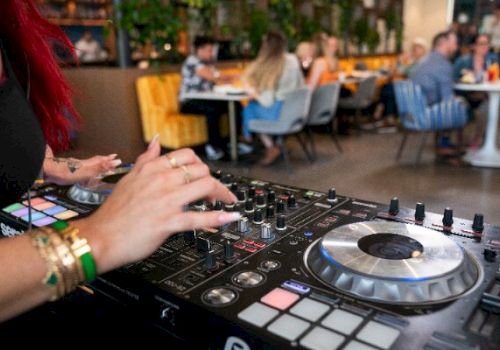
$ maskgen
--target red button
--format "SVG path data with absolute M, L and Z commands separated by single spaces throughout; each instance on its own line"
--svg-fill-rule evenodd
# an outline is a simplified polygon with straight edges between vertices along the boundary
M 245 239 L 247 240 L 243 240 L 244 243 L 250 245 L 252 245 L 256 242 L 253 240 Z
M 245 251 L 252 253 L 253 253 L 257 251 L 257 248 L 251 247 L 247 247 L 246 246 Z
M 258 248 L 262 248 L 266 247 L 266 243 L 260 242 L 256 242 L 255 241 L 254 246 Z
M 244 244 L 240 243 L 235 243 L 234 246 L 235 248 L 240 249 L 245 249 L 246 246 Z

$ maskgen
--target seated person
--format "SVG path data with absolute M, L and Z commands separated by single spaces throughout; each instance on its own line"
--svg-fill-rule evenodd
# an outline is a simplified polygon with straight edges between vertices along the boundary
M 78 57 L 81 62 L 97 62 L 106 60 L 108 56 L 107 52 L 101 48 L 100 44 L 93 38 L 91 31 L 85 30 L 83 34 L 82 38 L 75 43 L 75 51 Z
M 487 80 L 487 71 L 489 66 L 497 62 L 497 55 L 490 52 L 490 40 L 488 34 L 479 34 L 474 39 L 472 47 L 472 53 L 461 56 L 455 61 L 454 68 L 454 79 L 472 83 Z M 472 109 L 472 118 L 474 114 L 482 114 L 481 120 L 473 136 L 472 143 L 475 146 L 479 146 L 484 132 L 487 104 L 487 94 L 483 92 L 459 92 L 458 94 L 465 97 Z
M 432 52 L 410 73 L 410 79 L 421 87 L 429 105 L 432 105 L 455 97 L 453 89 L 454 82 L 453 75 L 453 66 L 449 60 L 454 55 L 458 48 L 456 34 L 452 32 L 441 32 L 434 37 L 432 45 Z M 437 154 L 445 156 L 447 155 L 456 156 L 457 152 L 449 141 L 449 136 L 442 134 L 437 143 Z
M 286 53 L 287 42 L 283 34 L 276 32 L 269 32 L 265 36 L 257 57 L 255 61 L 250 65 L 245 73 L 243 78 L 245 87 L 252 100 L 243 111 L 243 136 L 248 139 L 251 139 L 251 133 L 249 129 L 249 121 L 253 119 L 278 120 L 284 99 L 286 94 L 304 86 L 304 81 L 299 62 L 295 55 Z M 269 165 L 275 161 L 281 153 L 279 147 L 275 145 L 271 136 L 264 134 L 260 134 L 259 136 L 266 149 L 265 157 L 259 163 L 263 165 Z
M 329 36 L 323 33 L 318 36 L 318 48 L 320 53 L 318 58 L 314 59 L 310 73 L 307 79 L 307 85 L 313 89 L 319 86 L 339 80 L 339 71 L 337 54 L 338 46 L 338 42 L 337 38 L 333 36 Z
M 186 98 L 186 94 L 192 92 L 204 92 L 211 91 L 217 82 L 224 80 L 220 73 L 213 64 L 214 56 L 214 39 L 207 37 L 196 37 L 194 41 L 194 54 L 189 55 L 182 66 L 182 79 L 179 96 L 180 108 L 180 113 L 204 114 L 207 120 L 208 142 L 205 146 L 206 157 L 210 160 L 220 160 L 224 155 L 222 139 L 220 135 L 220 130 L 219 123 L 221 116 L 228 113 L 228 101 L 206 100 L 190 99 Z M 238 144 L 240 153 L 248 153 L 252 151 L 251 147 L 247 145 Z
M 299 60 L 304 77 L 308 76 L 312 67 L 312 64 L 315 58 L 317 49 L 316 50 L 316 45 L 312 42 L 306 41 L 298 43 L 295 53 Z

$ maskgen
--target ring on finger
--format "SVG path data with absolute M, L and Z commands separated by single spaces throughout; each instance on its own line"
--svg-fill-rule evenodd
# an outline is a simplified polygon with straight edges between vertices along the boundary
M 172 157 L 168 155 L 166 157 L 170 164 L 172 168 L 177 168 L 178 166 L 177 161 L 175 157 Z
M 184 182 L 187 184 L 191 182 L 192 175 L 191 174 L 187 168 L 187 167 L 183 165 L 180 167 L 184 172 Z

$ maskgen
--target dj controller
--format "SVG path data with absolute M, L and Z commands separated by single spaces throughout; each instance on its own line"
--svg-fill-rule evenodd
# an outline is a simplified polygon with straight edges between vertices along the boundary
M 181 341 L 187 348 L 237 350 L 263 349 L 356 350 L 390 349 L 463 350 L 500 349 L 500 275 L 498 253 L 500 249 L 500 228 L 487 224 L 480 213 L 469 220 L 454 217 L 452 209 L 446 207 L 442 214 L 427 212 L 423 203 L 417 203 L 415 209 L 401 208 L 397 197 L 383 204 L 337 195 L 335 188 L 321 192 L 216 172 L 214 176 L 236 194 L 239 202 L 229 205 L 202 201 L 190 204 L 190 209 L 196 211 L 222 210 L 239 212 L 243 215 L 238 222 L 220 227 L 180 233 L 170 238 L 148 258 L 104 275 L 88 286 L 98 296 L 112 299 L 152 322 L 157 327 Z M 73 218 L 88 215 L 107 197 L 120 174 L 91 188 L 80 186 L 67 187 L 45 186 L 32 193 L 33 213 L 40 225 L 62 214 Z M 26 229 L 26 200 L 0 210 L 0 223 L 4 235 L 14 235 Z M 67 210 L 57 214 L 54 206 Z

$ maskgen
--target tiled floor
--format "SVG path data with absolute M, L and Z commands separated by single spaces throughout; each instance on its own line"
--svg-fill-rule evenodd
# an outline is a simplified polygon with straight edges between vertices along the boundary
M 320 134 L 316 135 L 318 152 L 318 158 L 313 164 L 309 163 L 294 139 L 288 140 L 288 147 L 291 151 L 291 172 L 287 171 L 282 160 L 269 168 L 242 162 L 235 165 L 227 162 L 219 162 L 210 165 L 215 168 L 219 168 L 238 174 L 291 185 L 325 191 L 331 187 L 336 187 L 337 193 L 359 198 L 386 203 L 394 196 L 399 197 L 402 206 L 412 207 L 419 201 L 426 204 L 426 210 L 441 213 L 446 206 L 452 207 L 455 216 L 471 219 L 476 212 L 483 212 L 486 222 L 500 225 L 500 169 L 470 168 L 459 168 L 435 163 L 430 138 L 419 166 L 413 166 L 419 136 L 410 137 L 400 162 L 395 162 L 395 155 L 401 139 L 400 134 L 373 134 L 365 133 L 360 136 L 344 136 L 339 138 L 344 151 L 341 155 L 336 149 L 328 136 Z

